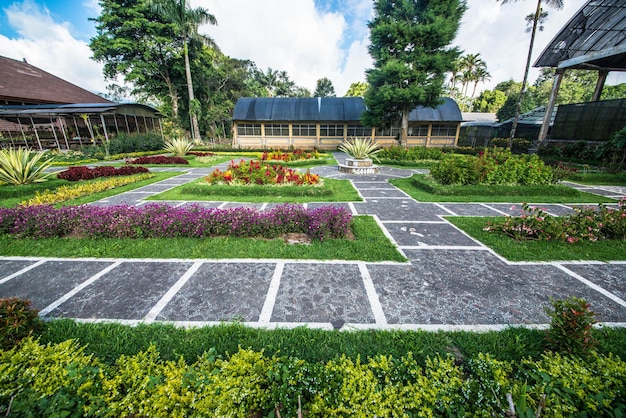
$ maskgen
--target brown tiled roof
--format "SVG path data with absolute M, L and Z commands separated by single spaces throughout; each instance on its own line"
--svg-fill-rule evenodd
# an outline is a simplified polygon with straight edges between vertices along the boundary
M 14 102 L 23 102 L 27 104 L 48 103 L 111 103 L 110 101 L 27 63 L 0 56 L 0 105 L 6 100 Z

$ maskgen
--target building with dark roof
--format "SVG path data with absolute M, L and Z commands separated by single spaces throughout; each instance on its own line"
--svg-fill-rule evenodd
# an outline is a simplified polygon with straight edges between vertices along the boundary
M 0 146 L 25 146 L 36 149 L 68 149 L 86 144 L 94 144 L 112 137 L 122 132 L 126 133 L 160 131 L 160 114 L 149 106 L 138 104 L 118 104 L 90 92 L 27 63 L 0 56 Z
M 26 105 L 52 103 L 62 104 L 79 103 L 113 103 L 108 100 L 40 69 L 24 61 L 20 61 L 0 56 L 0 105 Z
M 242 98 L 237 101 L 233 114 L 233 146 L 244 148 L 265 148 L 334 149 L 349 138 L 370 138 L 384 147 L 396 144 L 399 137 L 399 128 L 395 127 L 384 129 L 363 126 L 360 122 L 361 115 L 366 108 L 363 99 L 359 97 L 326 97 L 322 98 Z M 409 114 L 408 146 L 428 146 L 437 147 L 456 146 L 462 117 L 458 105 L 451 98 L 444 98 L 442 104 L 435 108 L 418 107 Z

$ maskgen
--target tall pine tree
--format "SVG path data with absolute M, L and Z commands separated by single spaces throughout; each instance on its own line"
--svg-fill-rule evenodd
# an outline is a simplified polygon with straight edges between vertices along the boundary
M 365 95 L 367 110 L 362 117 L 362 123 L 367 126 L 385 127 L 395 125 L 400 121 L 401 131 L 401 143 L 406 146 L 409 112 L 417 106 L 436 107 L 440 102 L 446 72 L 451 70 L 460 53 L 458 49 L 449 47 L 456 35 L 461 18 L 466 8 L 464 0 L 376 0 L 374 4 L 374 19 L 369 23 L 371 44 L 369 50 L 374 62 L 374 68 L 366 71 L 369 87 Z

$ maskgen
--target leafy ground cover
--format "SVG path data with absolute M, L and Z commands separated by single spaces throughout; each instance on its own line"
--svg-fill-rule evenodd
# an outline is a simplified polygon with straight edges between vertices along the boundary
M 436 182 L 428 175 L 415 174 L 409 178 L 392 179 L 390 182 L 404 191 L 418 201 L 427 202 L 521 202 L 550 203 L 601 203 L 616 202 L 612 199 L 579 191 L 570 187 L 559 185 L 515 186 L 503 185 L 442 185 Z
M 237 186 L 229 185 L 209 185 L 205 179 L 199 179 L 171 189 L 159 194 L 149 197 L 150 200 L 185 201 L 219 201 L 242 202 L 267 202 L 290 203 L 362 201 L 362 199 L 349 181 L 324 178 L 324 186 L 311 186 L 307 187 L 297 186 L 276 186 L 242 185 Z
M 84 257 L 149 258 L 200 258 L 221 259 L 238 258 L 301 259 L 330 259 L 376 261 L 407 261 L 384 235 L 373 218 L 365 216 L 353 217 L 350 227 L 355 239 L 330 239 L 322 241 L 315 240 L 308 244 L 289 244 L 283 239 L 258 239 L 227 237 L 219 237 L 203 239 L 191 238 L 149 238 L 143 239 L 121 238 L 70 238 L 16 239 L 8 235 L 0 235 L 0 254 L 6 256 L 65 257 L 69 258 Z
M 60 187 L 75 184 L 66 180 L 53 178 L 48 181 L 41 183 L 36 183 L 17 186 L 5 184 L 0 184 L 0 207 L 16 207 L 20 202 L 31 199 L 39 193 L 43 193 L 47 190 L 54 190 Z M 74 199 L 61 203 L 61 205 L 77 205 L 89 203 L 117 194 L 170 178 L 182 174 L 178 172 L 169 172 L 165 173 L 154 173 L 152 178 L 130 184 L 113 189 L 103 191 L 86 196 Z M 85 184 L 98 181 L 98 179 L 84 181 Z
M 582 241 L 572 243 L 553 241 L 517 241 L 503 234 L 490 232 L 483 230 L 488 223 L 499 223 L 504 222 L 504 217 L 446 217 L 447 220 L 500 255 L 511 261 L 559 261 L 582 260 L 613 261 L 626 260 L 626 240 Z

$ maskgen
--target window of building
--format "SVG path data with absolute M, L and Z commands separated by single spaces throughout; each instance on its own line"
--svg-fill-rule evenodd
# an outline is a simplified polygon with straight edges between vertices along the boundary
M 289 125 L 287 124 L 266 124 L 265 127 L 265 135 L 268 136 L 284 136 L 288 137 L 289 135 Z
M 408 131 L 408 136 L 424 137 L 428 136 L 428 131 L 429 125 L 427 124 L 422 124 L 418 125 L 415 125 L 409 126 Z
M 238 124 L 237 127 L 237 134 L 240 136 L 261 136 L 261 125 L 259 124 Z
M 395 137 L 399 136 L 400 132 L 400 128 L 398 127 L 388 127 L 390 128 L 378 129 L 377 130 L 376 135 L 379 136 L 386 136 Z
M 457 128 L 455 124 L 440 124 L 438 125 L 433 125 L 432 130 L 431 137 L 452 137 L 456 136 Z
M 371 137 L 372 131 L 372 129 L 361 125 L 348 125 L 347 130 L 347 136 L 350 137 Z
M 339 125 L 323 124 L 325 125 L 320 125 L 320 136 L 325 137 L 343 137 L 344 135 L 344 125 Z
M 317 133 L 316 132 L 316 125 L 314 124 L 296 124 L 292 125 L 292 135 L 295 136 L 299 136 L 316 137 Z

